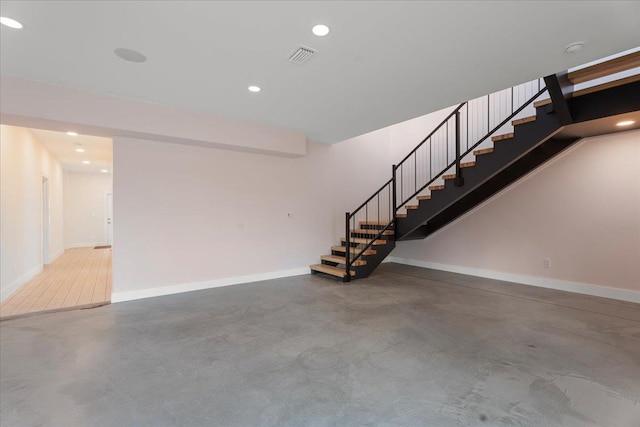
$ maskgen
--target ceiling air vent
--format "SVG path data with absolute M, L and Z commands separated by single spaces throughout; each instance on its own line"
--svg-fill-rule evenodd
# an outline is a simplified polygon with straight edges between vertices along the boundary
M 317 52 L 316 50 L 305 46 L 300 46 L 293 52 L 288 56 L 288 61 L 295 64 L 303 64 Z

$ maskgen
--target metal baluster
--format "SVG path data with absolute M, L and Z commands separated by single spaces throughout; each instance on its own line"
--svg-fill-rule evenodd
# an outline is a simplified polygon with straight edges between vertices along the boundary
M 491 128 L 490 125 L 490 95 L 487 95 L 487 133 L 489 133 Z
M 346 238 L 345 245 L 345 282 L 350 282 L 351 277 L 350 276 L 350 213 L 346 211 L 345 218 L 346 218 L 345 223 L 346 233 L 345 240 Z
M 445 138 L 446 145 L 446 149 L 445 164 L 449 165 L 448 164 L 449 146 L 449 123 L 448 121 L 445 127 L 446 129 L 446 140 Z
M 458 187 L 464 185 L 464 179 L 463 179 L 460 165 L 461 161 L 460 155 L 461 151 L 460 146 L 460 114 L 458 111 L 455 116 L 456 136 L 456 147 L 455 145 L 456 153 L 456 177 L 454 181 L 454 185 Z
M 380 221 L 380 193 L 378 193 L 377 197 L 376 195 L 377 203 L 377 219 L 379 223 Z
M 431 139 L 430 137 L 428 141 L 429 147 L 429 170 L 430 168 L 429 181 L 432 177 L 432 173 L 433 175 L 432 168 L 432 156 L 433 158 L 432 152 L 432 148 Z
M 402 200 L 404 200 L 403 183 L 404 168 L 404 164 L 401 165 L 400 178 L 400 193 Z

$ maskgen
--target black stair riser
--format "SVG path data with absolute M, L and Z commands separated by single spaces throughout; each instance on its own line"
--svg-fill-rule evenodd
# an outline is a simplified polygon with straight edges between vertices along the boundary
M 351 232 L 350 235 L 354 238 L 360 238 L 371 239 L 376 236 L 374 235 L 365 234 L 361 233 Z M 377 240 L 388 240 L 393 239 L 393 235 L 383 235 L 379 237 L 378 236 Z
M 381 230 L 385 228 L 387 226 L 385 225 L 361 225 L 357 224 L 357 227 L 360 228 L 370 230 Z
M 574 123 L 578 123 L 637 111 L 640 110 L 640 81 L 577 97 L 571 100 L 571 106 Z

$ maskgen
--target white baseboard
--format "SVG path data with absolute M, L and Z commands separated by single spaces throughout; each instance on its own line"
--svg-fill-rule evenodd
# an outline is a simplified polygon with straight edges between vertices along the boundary
M 309 267 L 302 267 L 293 269 L 242 276 L 237 276 L 228 278 L 166 286 L 156 287 L 133 291 L 117 292 L 113 293 L 111 297 L 111 302 L 115 303 L 140 299 L 167 295 L 233 285 L 275 279 L 303 275 L 310 273 Z
M 86 247 L 91 247 L 107 245 L 107 243 L 105 242 L 89 242 L 87 243 L 73 243 L 69 245 L 65 246 L 65 249 L 81 248 Z
M 0 290 L 0 302 L 2 302 L 7 298 L 14 293 L 23 285 L 34 277 L 43 270 L 43 265 L 38 265 L 27 272 L 8 285 L 4 289 Z
M 635 291 L 616 288 L 612 288 L 591 284 L 541 277 L 516 274 L 459 266 L 410 259 L 391 256 L 388 258 L 390 262 L 457 273 L 505 281 L 513 282 L 521 284 L 565 291 L 619 300 L 636 303 L 640 303 L 640 291 Z

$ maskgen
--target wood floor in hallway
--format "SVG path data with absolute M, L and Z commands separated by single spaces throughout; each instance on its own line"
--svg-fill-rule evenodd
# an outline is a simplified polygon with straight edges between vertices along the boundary
M 3 302 L 0 306 L 0 320 L 31 314 L 80 308 L 86 308 L 108 304 L 111 297 L 112 249 L 74 248 L 68 249 L 57 259 Z

